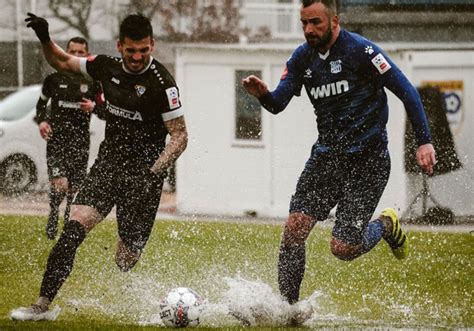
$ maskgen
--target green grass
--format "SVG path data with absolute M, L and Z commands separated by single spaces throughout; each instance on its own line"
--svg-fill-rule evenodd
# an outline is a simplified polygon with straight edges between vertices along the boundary
M 13 308 L 30 304 L 36 299 L 48 254 L 53 244 L 44 237 L 43 230 L 46 217 L 14 216 L 0 216 L 0 330 L 13 329 L 48 330 L 147 330 L 155 327 L 138 325 L 140 320 L 145 320 L 156 311 L 156 302 L 173 286 L 187 286 L 195 289 L 211 302 L 217 302 L 226 289 L 225 277 L 239 277 L 268 284 L 277 292 L 276 269 L 277 256 L 281 225 L 247 223 L 171 221 L 157 222 L 142 259 L 131 273 L 120 273 L 115 265 L 114 257 L 117 234 L 115 221 L 105 221 L 92 231 L 78 251 L 73 272 L 54 301 L 63 308 L 56 322 L 17 322 L 9 320 L 8 313 Z M 319 317 L 313 327 L 378 327 L 443 328 L 474 327 L 473 299 L 474 289 L 474 237 L 468 233 L 462 234 L 415 232 L 411 234 L 411 254 L 408 260 L 399 263 L 391 254 L 386 244 L 380 244 L 370 253 L 352 262 L 338 261 L 329 251 L 330 229 L 316 226 L 308 241 L 306 273 L 302 288 L 302 298 L 307 297 L 316 291 L 321 291 L 316 312 Z M 239 328 L 237 323 L 223 315 L 204 325 L 209 327 Z

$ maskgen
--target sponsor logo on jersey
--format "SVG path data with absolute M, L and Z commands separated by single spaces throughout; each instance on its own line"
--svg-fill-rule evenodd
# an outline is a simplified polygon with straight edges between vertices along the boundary
M 312 88 L 310 92 L 311 95 L 315 100 L 341 94 L 346 92 L 349 91 L 349 84 L 347 80 L 342 80 L 340 81 L 331 83 Z
M 80 91 L 83 93 L 87 93 L 88 91 L 88 84 L 80 84 Z
M 80 103 L 76 102 L 73 102 L 60 100 L 58 102 L 58 106 L 64 108 L 76 109 L 80 109 Z
M 376 67 L 380 74 L 383 74 L 388 71 L 391 67 L 390 63 L 387 61 L 383 55 L 384 54 L 379 53 L 371 60 L 375 67 Z
M 368 53 L 370 55 L 374 52 L 373 47 L 370 45 L 369 45 L 365 47 L 365 53 Z
M 141 85 L 135 85 L 135 89 L 138 97 L 140 97 L 145 93 L 146 89 L 146 87 Z
M 120 85 L 120 80 L 114 77 L 112 77 L 111 80 L 112 82 L 118 85 L 119 83 Z
M 59 84 L 59 88 L 65 89 L 69 86 L 67 84 Z
M 312 78 L 312 73 L 311 69 L 307 68 L 309 69 L 306 69 L 304 76 L 304 78 Z
M 106 101 L 106 105 L 108 112 L 116 116 L 124 118 L 135 121 L 144 121 L 140 112 L 136 111 L 127 110 L 112 104 L 107 100 Z
M 330 69 L 331 73 L 335 74 L 341 72 L 342 70 L 342 62 L 341 60 L 337 60 L 335 61 L 331 61 L 330 64 Z
M 55 167 L 56 168 L 52 168 L 52 176 L 55 177 L 60 176 L 60 169 Z
M 287 76 L 288 72 L 287 66 L 286 65 L 281 76 L 280 80 L 285 80 Z
M 165 90 L 168 98 L 169 106 L 169 107 L 171 110 L 179 107 L 180 105 L 178 93 L 178 91 L 176 87 L 172 87 Z

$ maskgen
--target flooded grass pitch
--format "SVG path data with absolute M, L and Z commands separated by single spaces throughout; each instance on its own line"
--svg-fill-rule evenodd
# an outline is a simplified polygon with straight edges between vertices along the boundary
M 127 329 L 146 330 L 160 326 L 158 314 L 159 301 L 170 288 L 184 286 L 194 289 L 205 298 L 200 327 L 238 329 L 242 324 L 228 314 L 229 310 L 238 310 L 251 321 L 250 329 L 283 328 L 289 309 L 278 293 L 276 268 L 281 225 L 244 222 L 157 221 L 141 260 L 132 272 L 121 273 L 115 265 L 114 258 L 117 233 L 115 221 L 106 220 L 91 232 L 78 250 L 73 271 L 54 302 L 63 309 L 55 322 L 17 322 L 9 320 L 8 314 L 11 309 L 31 304 L 36 299 L 48 254 L 54 242 L 48 241 L 43 233 L 46 217 L 0 216 L 0 329 L 63 330 L 101 329 L 110 330 Z M 472 309 L 474 286 L 472 281 L 474 257 L 474 236 L 468 233 L 414 232 L 410 234 L 411 253 L 408 259 L 401 262 L 395 259 L 385 243 L 379 244 L 373 251 L 358 259 L 350 262 L 341 261 L 332 256 L 329 249 L 330 229 L 316 226 L 308 241 L 306 272 L 300 295 L 314 310 L 313 316 L 304 326 L 312 328 L 474 328 Z

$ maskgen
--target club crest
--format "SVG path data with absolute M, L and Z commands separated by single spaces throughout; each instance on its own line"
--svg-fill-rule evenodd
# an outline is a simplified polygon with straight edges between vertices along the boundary
M 140 97 L 145 93 L 146 89 L 146 87 L 141 85 L 135 85 L 135 89 L 138 97 Z
M 331 73 L 335 74 L 341 72 L 342 70 L 342 62 L 341 60 L 337 60 L 335 61 L 331 61 L 330 63 L 331 69 Z
M 80 84 L 80 89 L 81 93 L 87 93 L 88 91 L 88 85 L 86 84 Z

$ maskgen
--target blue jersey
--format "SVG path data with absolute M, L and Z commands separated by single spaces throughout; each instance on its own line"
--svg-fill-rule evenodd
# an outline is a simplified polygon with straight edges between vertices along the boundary
M 387 97 L 383 87 L 389 88 L 403 103 L 415 131 L 415 136 L 419 145 L 431 143 L 431 136 L 426 118 L 418 92 L 401 71 L 377 45 L 357 34 L 342 29 L 334 45 L 324 54 L 320 54 L 306 42 L 297 48 L 287 62 L 285 70 L 275 91 L 271 92 L 259 99 L 262 105 L 271 112 L 276 114 L 284 109 L 294 95 L 299 96 L 303 85 L 314 107 L 319 135 L 316 147 L 321 151 L 335 151 L 349 153 L 358 152 L 374 146 L 387 146 L 386 124 L 388 119 Z

